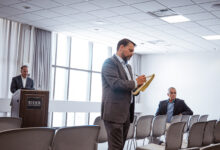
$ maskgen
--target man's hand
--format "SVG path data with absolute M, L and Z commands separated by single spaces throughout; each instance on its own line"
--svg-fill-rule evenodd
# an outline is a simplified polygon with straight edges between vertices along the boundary
M 146 82 L 146 78 L 145 75 L 140 75 L 142 76 L 138 76 L 136 79 L 138 86 L 139 87 L 144 83 Z

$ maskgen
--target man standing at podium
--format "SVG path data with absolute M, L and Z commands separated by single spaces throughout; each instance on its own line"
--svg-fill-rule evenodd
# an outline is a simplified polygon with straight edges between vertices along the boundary
M 10 89 L 12 93 L 16 92 L 19 89 L 34 89 L 34 83 L 32 79 L 28 77 L 28 67 L 27 65 L 23 65 L 21 68 L 21 75 L 17 76 L 12 78 L 11 86 Z

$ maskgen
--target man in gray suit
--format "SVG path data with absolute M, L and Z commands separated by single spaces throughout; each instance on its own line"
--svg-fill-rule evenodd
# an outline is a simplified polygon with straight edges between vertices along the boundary
M 19 89 L 30 89 L 34 90 L 34 83 L 32 79 L 28 77 L 28 66 L 24 65 L 21 68 L 21 75 L 17 76 L 12 78 L 11 86 L 10 89 L 12 93 L 14 93 Z
M 140 86 L 146 81 L 146 77 L 143 75 L 139 76 L 136 80 L 133 80 L 131 66 L 126 63 L 132 56 L 134 52 L 134 48 L 136 44 L 128 39 L 123 39 L 118 42 L 117 49 L 117 53 L 113 56 L 105 61 L 102 68 L 102 90 L 103 94 L 102 97 L 101 116 L 104 122 L 108 137 L 108 150 L 123 150 L 127 135 L 130 124 L 130 122 L 133 122 L 134 112 L 134 96 L 132 96 L 132 91 L 136 88 Z

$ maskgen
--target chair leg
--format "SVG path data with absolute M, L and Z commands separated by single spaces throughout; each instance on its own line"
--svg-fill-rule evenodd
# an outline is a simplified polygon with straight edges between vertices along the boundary
M 143 147 L 145 142 L 145 137 L 143 141 Z
M 136 147 L 134 139 L 132 139 L 134 147 L 134 150 L 136 149 Z

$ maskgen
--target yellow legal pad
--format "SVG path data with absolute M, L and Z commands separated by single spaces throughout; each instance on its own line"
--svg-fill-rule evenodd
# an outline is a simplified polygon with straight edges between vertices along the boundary
M 132 94 L 136 96 L 137 95 L 138 95 L 141 90 L 142 92 L 146 90 L 146 89 L 154 78 L 155 76 L 155 74 L 153 74 L 151 75 L 146 77 L 146 82 L 141 86 L 135 90 Z

